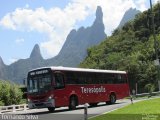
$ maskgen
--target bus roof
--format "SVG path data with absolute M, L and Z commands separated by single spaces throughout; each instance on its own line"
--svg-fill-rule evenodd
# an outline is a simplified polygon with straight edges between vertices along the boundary
M 124 71 L 110 70 L 94 69 L 80 68 L 64 67 L 51 67 L 52 70 L 58 70 L 67 71 L 71 71 L 84 72 L 96 72 L 109 73 L 121 73 L 126 74 L 126 72 Z
M 91 72 L 106 73 L 115 73 L 126 74 L 126 71 L 111 70 L 105 70 L 99 69 L 95 69 L 81 68 L 76 68 L 68 67 L 56 66 L 52 66 L 50 67 L 43 67 L 35 69 L 33 70 L 45 69 L 49 69 L 53 70 L 57 71 L 55 70 L 64 71 L 70 71 L 85 72 Z M 32 69 L 31 71 L 33 71 Z

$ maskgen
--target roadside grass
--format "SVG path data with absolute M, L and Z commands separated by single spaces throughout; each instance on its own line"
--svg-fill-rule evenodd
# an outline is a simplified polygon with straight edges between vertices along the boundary
M 109 113 L 98 116 L 90 119 L 91 120 L 160 120 L 160 98 L 156 98 L 154 99 L 150 99 L 135 103 L 129 105 L 114 111 Z

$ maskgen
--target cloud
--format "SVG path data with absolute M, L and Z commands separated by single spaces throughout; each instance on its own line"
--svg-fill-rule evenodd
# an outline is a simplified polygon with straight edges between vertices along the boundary
M 13 23 L 12 19 L 10 14 L 8 13 L 7 15 L 3 17 L 4 18 L 0 21 L 0 25 L 1 25 L 9 29 L 15 30 L 16 29 L 14 24 Z
M 146 2 L 146 0 L 139 0 L 135 1 L 135 2 L 140 11 L 143 11 L 147 9 Z M 149 2 L 149 1 L 148 0 L 148 2 Z
M 25 40 L 23 38 L 19 38 L 14 41 L 18 44 L 19 44 L 24 42 Z
M 160 2 L 160 0 L 154 0 L 153 2 L 155 3 Z
M 18 58 L 11 58 L 10 60 L 9 58 L 9 63 L 13 63 L 19 60 Z
M 45 35 L 49 37 L 47 39 L 46 37 L 46 42 L 40 44 L 44 51 L 45 49 L 48 56 L 52 56 L 56 55 L 61 48 L 65 40 L 67 35 L 72 28 L 74 28 L 76 21 L 80 21 L 85 19 L 85 18 L 88 14 L 88 12 L 86 11 L 84 6 L 78 6 L 80 5 L 76 3 L 72 4 L 69 3 L 68 6 L 63 9 L 57 8 L 52 8 L 48 10 L 45 10 L 43 7 L 33 10 L 29 8 L 18 8 L 14 11 L 5 15 L 2 19 L 1 18 L 0 25 L 12 30 L 23 31 L 30 31 L 28 32 L 36 31 L 43 34 L 47 34 Z
M 113 30 L 117 27 L 126 10 L 127 10 L 131 7 L 135 8 L 136 7 L 135 3 L 131 0 L 82 0 L 78 1 L 76 0 L 72 0 L 71 2 L 67 4 L 65 8 L 61 9 L 57 7 L 48 9 L 47 10 L 42 7 L 34 9 L 34 10 L 28 7 L 30 6 L 26 4 L 26 8 L 18 8 L 14 11 L 5 15 L 0 21 L 0 25 L 12 30 L 23 31 L 30 31 L 28 32 L 36 31 L 40 33 L 44 34 L 47 36 L 45 42 L 41 43 L 40 45 L 45 56 L 46 57 L 52 57 L 56 55 L 60 50 L 65 41 L 66 38 L 68 34 L 76 25 L 79 21 L 83 21 L 90 15 L 95 15 L 96 8 L 99 4 L 102 7 L 103 13 L 104 18 L 103 19 L 105 27 L 105 31 L 109 36 Z M 144 0 L 139 0 L 141 1 L 140 2 L 136 4 L 140 4 L 144 2 Z M 138 6 L 142 9 L 146 8 L 143 6 Z

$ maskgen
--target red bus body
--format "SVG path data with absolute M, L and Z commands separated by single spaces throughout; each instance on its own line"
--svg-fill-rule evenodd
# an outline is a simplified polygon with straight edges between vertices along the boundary
M 121 99 L 125 97 L 129 96 L 129 87 L 128 83 L 127 74 L 125 71 L 101 70 L 95 69 L 93 69 L 71 68 L 65 67 L 48 67 L 44 68 L 40 68 L 33 70 L 31 70 L 28 74 L 27 82 L 28 96 L 28 104 L 29 108 L 48 108 L 50 112 L 55 110 L 53 109 L 59 107 L 69 106 L 69 108 L 74 109 L 78 105 L 88 103 L 91 105 L 97 105 L 97 103 L 102 102 L 106 102 L 115 103 L 116 99 Z M 58 85 L 58 82 L 62 84 Z

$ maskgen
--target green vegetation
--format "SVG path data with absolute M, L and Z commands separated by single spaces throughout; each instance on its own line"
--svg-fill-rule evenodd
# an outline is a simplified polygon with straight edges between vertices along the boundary
M 146 86 L 145 84 L 145 89 L 147 89 L 148 93 L 153 94 L 151 93 L 155 90 L 155 86 L 151 84 L 147 84 Z
M 151 117 L 154 120 L 159 120 L 160 118 L 160 98 L 155 98 L 157 99 L 151 99 L 143 101 L 137 103 L 131 104 L 125 107 L 114 111 L 107 114 L 106 114 L 99 116 L 96 117 L 89 120 L 141 120 L 145 119 L 146 120 L 146 118 L 149 117 L 147 120 L 151 120 Z
M 15 84 L 8 81 L 4 81 L 0 80 L 0 106 L 6 105 L 19 104 L 21 102 L 22 98 L 22 94 L 21 90 L 20 90 L 18 85 Z
M 156 67 L 153 62 L 155 59 L 154 40 L 152 35 L 151 26 L 151 17 L 150 10 L 147 10 L 142 13 L 138 14 L 134 20 L 130 21 L 124 25 L 121 29 L 118 29 L 114 30 L 113 34 L 104 41 L 99 45 L 98 46 L 94 46 L 88 49 L 88 55 L 85 59 L 80 65 L 80 67 L 89 68 L 105 69 L 118 70 L 124 70 L 128 72 L 128 75 L 131 89 L 135 89 L 135 83 L 139 84 L 138 85 L 138 92 L 148 92 L 149 88 L 144 86 L 153 86 L 154 90 L 158 90 L 158 83 L 156 79 L 157 75 Z M 155 21 L 156 37 L 158 41 L 157 45 L 160 44 L 160 5 L 158 4 L 156 5 L 155 5 L 153 9 Z M 160 54 L 160 50 L 158 52 L 159 56 Z

